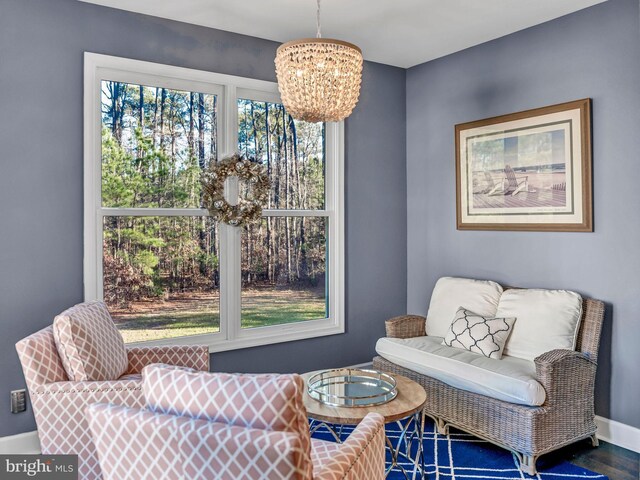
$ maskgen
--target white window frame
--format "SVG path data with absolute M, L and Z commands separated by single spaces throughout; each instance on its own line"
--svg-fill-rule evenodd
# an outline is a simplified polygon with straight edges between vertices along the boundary
M 101 206 L 101 80 L 107 80 L 215 94 L 219 97 L 218 132 L 218 151 L 221 158 L 237 150 L 238 125 L 237 102 L 238 97 L 280 103 L 277 84 L 272 82 L 86 52 L 84 59 L 84 301 L 102 300 L 102 262 L 103 216 L 209 216 L 207 210 L 186 208 L 173 209 L 153 208 L 107 208 Z M 241 233 L 239 228 L 220 224 L 220 250 L 227 253 L 220 260 L 220 332 L 178 337 L 144 342 L 139 345 L 186 345 L 201 344 L 208 345 L 211 352 L 230 350 L 343 333 L 345 329 L 344 272 L 344 122 L 328 122 L 325 128 L 325 210 L 263 210 L 263 216 L 305 216 L 326 218 L 329 223 L 326 254 L 328 309 L 328 318 L 246 329 L 241 329 Z M 234 194 L 232 185 L 226 194 Z

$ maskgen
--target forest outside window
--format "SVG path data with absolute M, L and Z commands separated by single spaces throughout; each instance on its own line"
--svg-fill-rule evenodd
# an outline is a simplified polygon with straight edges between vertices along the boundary
M 275 83 L 87 53 L 85 59 L 85 300 L 104 299 L 127 343 L 206 343 L 216 351 L 344 332 L 343 299 L 343 241 L 342 182 L 343 124 L 311 124 L 294 120 L 280 103 Z M 208 166 L 234 151 L 264 165 L 272 185 L 261 221 L 241 229 L 214 222 L 202 205 L 201 174 Z M 230 182 L 226 189 L 229 202 L 245 194 L 243 182 Z

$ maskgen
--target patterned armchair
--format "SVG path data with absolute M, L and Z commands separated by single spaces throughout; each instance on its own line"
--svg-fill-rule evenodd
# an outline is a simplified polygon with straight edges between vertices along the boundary
M 382 480 L 384 476 L 384 416 L 369 413 L 343 444 L 312 440 L 302 399 L 304 381 L 297 375 L 248 375 L 208 374 L 153 364 L 143 371 L 144 408 L 133 408 L 104 404 L 92 405 L 87 410 L 90 427 L 106 480 L 214 480 L 316 480 Z
M 95 450 L 89 431 L 84 410 L 93 403 L 105 402 L 132 407 L 139 407 L 143 405 L 141 370 L 148 364 L 160 362 L 209 371 L 209 354 L 207 346 L 126 347 L 127 366 L 124 373 L 116 380 L 88 381 L 70 381 L 55 341 L 53 327 L 50 326 L 27 337 L 15 345 L 22 365 L 38 430 L 42 454 L 79 454 L 79 480 L 98 480 L 102 477 Z M 104 304 L 96 302 L 73 306 L 73 313 L 95 316 L 97 312 L 110 320 Z

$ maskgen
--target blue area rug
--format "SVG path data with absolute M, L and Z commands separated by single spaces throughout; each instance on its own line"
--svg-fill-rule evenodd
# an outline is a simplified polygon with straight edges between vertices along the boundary
M 544 455 L 537 463 L 538 471 L 537 476 L 529 476 L 519 469 L 516 457 L 510 452 L 471 435 L 455 430 L 446 436 L 437 434 L 433 421 L 427 419 L 423 444 L 424 448 L 425 480 L 474 480 L 489 479 L 502 480 L 509 479 L 568 480 L 589 479 L 608 480 L 605 475 L 598 474 L 564 461 L 560 461 L 551 457 L 546 460 Z M 395 446 L 399 436 L 400 427 L 395 423 L 386 425 L 387 435 Z M 401 459 L 399 463 L 404 468 L 409 479 L 420 478 L 419 474 L 414 472 L 415 466 L 409 462 Z M 333 442 L 333 436 L 322 426 L 312 437 Z M 390 472 L 389 479 L 406 479 L 401 470 L 395 469 Z M 342 430 L 342 440 L 346 439 L 354 427 L 344 426 Z M 418 442 L 414 442 L 411 456 L 415 456 Z M 390 461 L 390 455 L 387 453 L 387 465 Z

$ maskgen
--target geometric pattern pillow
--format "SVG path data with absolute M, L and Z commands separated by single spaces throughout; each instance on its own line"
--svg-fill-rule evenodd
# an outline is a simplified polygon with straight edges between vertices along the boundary
M 513 329 L 516 318 L 485 318 L 460 306 L 454 319 L 441 345 L 458 348 L 481 354 L 489 358 L 500 359 L 508 338 Z
M 117 380 L 128 370 L 128 360 L 125 345 L 121 335 L 114 323 L 104 303 L 99 301 L 77 304 L 55 317 L 53 324 L 53 332 L 56 345 L 60 357 L 68 376 L 71 381 L 94 381 Z
M 148 410 L 157 413 L 190 417 L 229 425 L 263 430 L 295 433 L 300 436 L 303 455 L 299 468 L 308 474 L 306 478 L 311 478 L 312 473 L 311 454 L 311 441 L 307 416 L 303 401 L 304 381 L 298 374 L 243 374 L 209 373 L 200 372 L 158 364 L 145 366 L 142 372 L 143 378 L 143 390 Z

